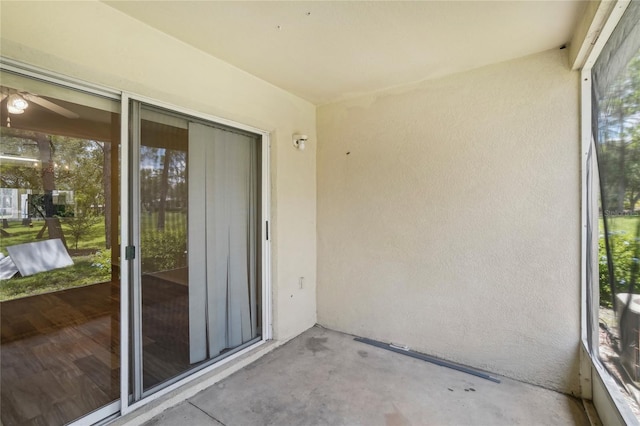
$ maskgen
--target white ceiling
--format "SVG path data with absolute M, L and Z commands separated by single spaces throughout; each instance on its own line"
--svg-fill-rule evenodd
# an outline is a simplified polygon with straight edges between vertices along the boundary
M 454 73 L 559 47 L 569 41 L 585 3 L 578 1 L 476 1 L 469 1 L 357 2 L 305 1 L 284 2 L 200 1 L 105 1 L 111 6 L 131 16 L 233 65 L 316 104 L 323 104 L 365 93 Z

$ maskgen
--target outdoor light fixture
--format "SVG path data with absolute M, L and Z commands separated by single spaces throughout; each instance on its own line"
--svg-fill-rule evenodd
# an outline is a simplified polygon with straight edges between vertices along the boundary
M 22 114 L 29 104 L 23 97 L 18 94 L 13 94 L 8 97 L 7 102 L 7 109 L 9 113 L 14 114 Z
M 308 140 L 308 136 L 306 135 L 298 134 L 294 134 L 293 137 L 293 146 L 302 152 L 305 148 L 305 144 Z

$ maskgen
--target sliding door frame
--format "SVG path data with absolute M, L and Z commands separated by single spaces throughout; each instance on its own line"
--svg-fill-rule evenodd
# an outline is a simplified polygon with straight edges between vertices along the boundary
M 129 188 L 122 192 L 121 206 L 122 210 L 121 245 L 121 304 L 121 414 L 124 415 L 151 402 L 199 377 L 209 373 L 271 339 L 272 335 L 271 260 L 270 203 L 270 132 L 257 128 L 131 93 L 122 92 L 121 144 L 122 178 L 123 188 Z M 139 291 L 132 292 L 140 274 L 139 243 L 139 213 L 136 208 L 139 204 L 139 177 L 136 172 L 140 166 L 136 163 L 139 159 L 136 153 L 139 148 L 139 138 L 132 138 L 132 132 L 139 131 L 136 122 L 136 108 L 131 108 L 131 101 L 162 109 L 209 122 L 223 125 L 253 133 L 259 136 L 261 154 L 261 198 L 260 202 L 261 222 L 259 237 L 261 242 L 261 257 L 260 261 L 261 279 L 261 297 L 262 323 L 260 340 L 237 351 L 221 360 L 212 359 L 201 366 L 185 372 L 163 387 L 144 392 L 142 388 L 142 349 L 139 343 L 141 338 L 141 308 Z M 127 246 L 134 246 L 135 259 L 127 259 Z M 133 377 L 133 389 L 129 388 Z M 134 367 L 131 372 L 129 360 Z M 131 344 L 132 340 L 138 344 Z

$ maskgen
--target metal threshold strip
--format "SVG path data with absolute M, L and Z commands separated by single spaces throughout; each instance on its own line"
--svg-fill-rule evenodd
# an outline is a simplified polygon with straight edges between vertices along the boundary
M 415 358 L 441 366 L 449 368 L 479 377 L 496 383 L 500 383 L 500 380 L 496 376 L 486 372 L 478 370 L 459 364 L 434 357 L 406 349 L 393 345 L 365 338 L 357 337 L 353 340 L 363 343 Z

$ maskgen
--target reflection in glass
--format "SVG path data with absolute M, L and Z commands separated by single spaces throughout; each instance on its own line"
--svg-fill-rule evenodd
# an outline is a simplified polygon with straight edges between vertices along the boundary
M 119 398 L 119 271 L 117 265 L 119 261 L 119 184 L 119 104 L 113 101 L 69 90 L 3 72 L 0 111 L 0 217 L 2 221 L 0 247 L 1 383 L 2 424 L 63 424 L 78 418 Z
M 188 290 L 189 281 L 187 263 L 187 217 L 188 211 L 187 174 L 188 133 L 186 127 L 157 122 L 161 115 L 156 113 L 153 120 L 142 119 L 141 124 L 140 169 L 140 242 L 142 293 L 143 381 L 145 390 L 184 371 L 189 367 Z

